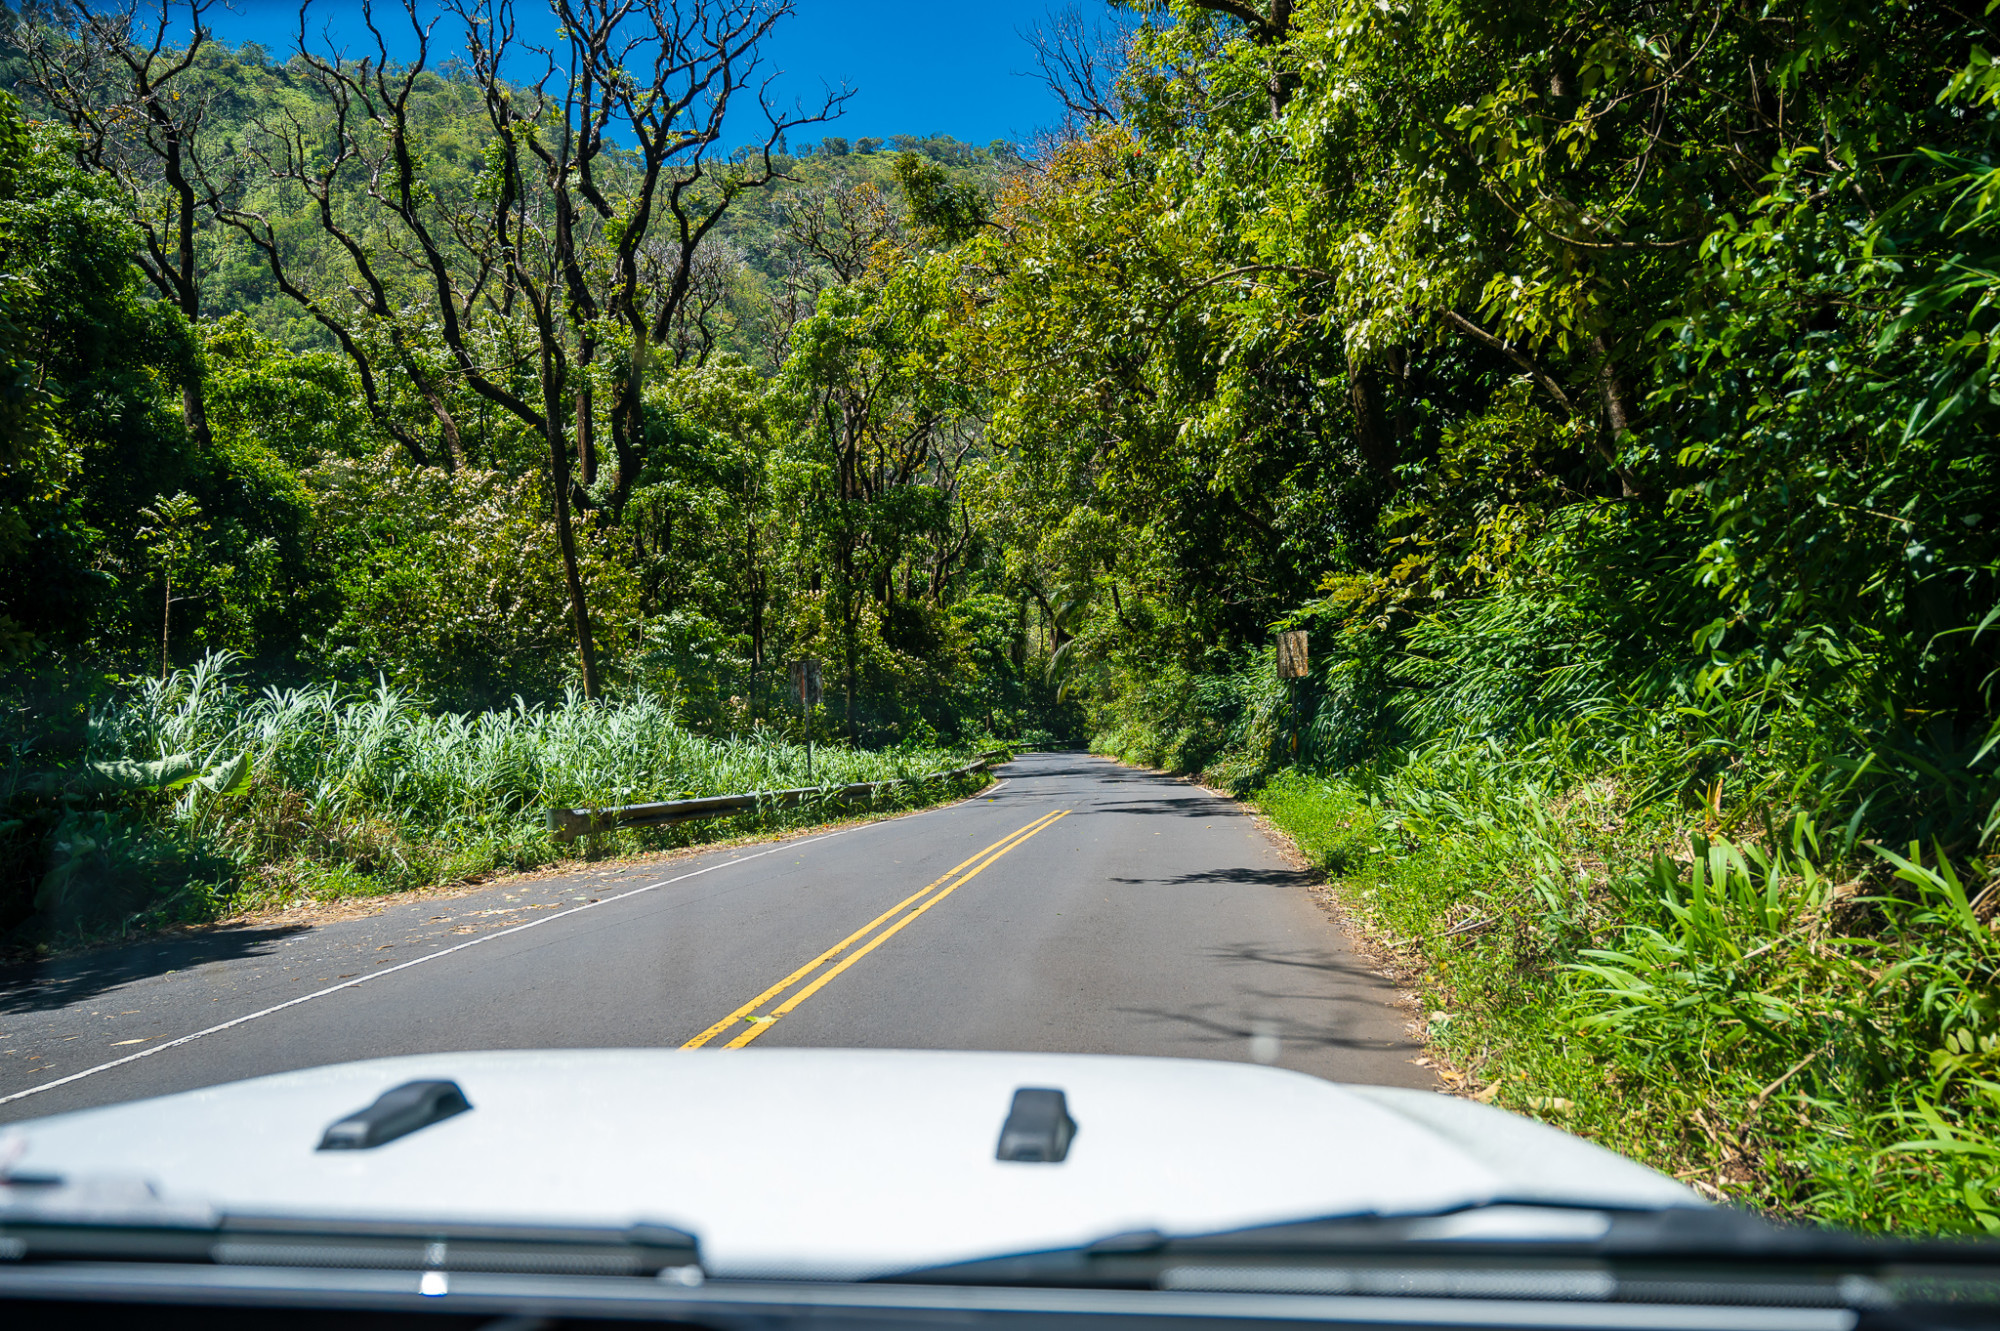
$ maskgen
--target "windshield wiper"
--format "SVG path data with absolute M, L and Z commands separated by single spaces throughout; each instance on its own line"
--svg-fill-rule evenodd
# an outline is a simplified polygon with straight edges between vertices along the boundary
M 469 1224 L 453 1220 L 335 1219 L 220 1213 L 203 1204 L 160 1196 L 146 1181 L 126 1178 L 23 1178 L 17 1175 L 0 1183 L 0 1256 L 17 1261 L 132 1261 L 569 1275 L 663 1276 L 691 1285 L 702 1280 L 696 1237 L 676 1227 L 647 1223 L 624 1226 Z
M 1944 1301 L 2000 1305 L 2000 1243 L 1970 1240 L 1898 1240 L 1776 1224 L 1734 1209 L 1701 1207 L 1632 1211 L 1498 1203 L 1434 1215 L 1330 1217 L 1198 1235 L 1118 1234 L 1079 1247 L 998 1257 L 902 1273 L 883 1279 L 906 1283 L 1382 1296 L 1747 1304 L 1805 1307 L 1881 1307 Z

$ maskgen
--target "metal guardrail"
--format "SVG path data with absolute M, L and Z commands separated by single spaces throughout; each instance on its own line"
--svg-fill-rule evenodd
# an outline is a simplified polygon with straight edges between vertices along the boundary
M 663 826 L 758 809 L 795 807 L 806 802 L 844 803 L 873 798 L 877 792 L 893 787 L 969 775 L 985 769 L 991 762 L 1011 757 L 1010 751 L 998 750 L 982 754 L 966 766 L 919 777 L 850 784 L 842 787 L 812 787 L 695 798 L 607 808 L 548 808 L 545 815 L 546 825 L 559 841 L 569 841 L 581 836 L 598 835 L 623 828 Z

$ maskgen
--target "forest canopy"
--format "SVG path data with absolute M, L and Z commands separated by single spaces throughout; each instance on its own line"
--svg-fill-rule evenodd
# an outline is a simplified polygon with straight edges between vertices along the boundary
M 707 0 L 672 8 L 555 0 L 556 28 L 517 26 L 508 6 L 380 7 L 339 45 L 307 19 L 292 50 L 226 45 L 202 27 L 211 0 L 116 8 L 73 1 L 6 15 L 0 135 L 0 625 L 17 754 L 80 762 L 107 701 L 205 662 L 261 686 L 391 690 L 435 710 L 658 704 L 700 736 L 796 735 L 789 662 L 825 663 L 821 731 L 860 749 L 1008 738 L 1080 744 L 1282 800 L 1333 799 L 1376 854 L 1486 836 L 1538 793 L 1552 826 L 1596 798 L 1629 843 L 1573 853 L 1586 886 L 1524 903 L 1506 974 L 1544 978 L 1670 910 L 1647 875 L 1697 864 L 1686 836 L 1791 846 L 1834 877 L 1931 885 L 1971 951 L 1939 965 L 1958 987 L 1884 1038 L 1915 1062 L 1986 1022 L 2000 886 L 2000 175 L 1995 21 L 1972 0 L 1299 0 L 1141 0 L 1054 15 L 1029 38 L 1065 118 L 1031 145 L 837 134 L 843 94 L 789 108 L 764 100 L 762 43 L 787 2 Z M 23 884 L 40 880 L 56 811 L 9 823 Z M 1969 1122 L 1992 1109 L 1961 1078 L 1924 1103 Z M 1280 677 L 1273 634 L 1305 631 L 1308 673 Z M 1845 1087 L 1887 1123 L 1885 1063 Z M 1647 904 L 1606 905 L 1604 881 L 1630 882 Z M 1787 1206 L 1822 1186 L 1765 1178 Z M 1852 926 L 1902 940 L 1892 912 Z
M 616 23 L 617 8 L 561 0 L 551 34 L 475 5 L 461 18 L 383 7 L 337 44 L 305 15 L 291 52 L 218 42 L 195 4 L 39 7 L 10 17 L 1 206 L 8 396 L 0 639 L 23 681 L 167 671 L 221 649 L 267 680 L 389 680 L 446 706 L 667 689 L 705 725 L 781 720 L 777 662 L 826 659 L 837 725 L 853 740 L 1024 726 L 1081 737 L 1135 726 L 1184 767 L 1238 752 L 1246 779 L 1276 762 L 1346 763 L 1477 718 L 1497 738 L 1587 705 L 1647 709 L 1766 697 L 1844 755 L 1895 751 L 1968 788 L 1948 816 L 1878 759 L 1840 798 L 1968 851 L 1985 835 L 1995 663 L 1990 266 L 1994 76 L 1984 12 L 1950 4 L 1785 5 L 1137 4 L 1108 26 L 1068 13 L 1033 37 L 1069 118 L 1030 150 L 906 134 L 886 143 L 821 134 L 844 98 L 784 109 L 760 102 L 761 40 L 785 7 L 733 0 Z M 1248 676 L 1280 627 L 1312 631 L 1311 723 L 1250 743 Z

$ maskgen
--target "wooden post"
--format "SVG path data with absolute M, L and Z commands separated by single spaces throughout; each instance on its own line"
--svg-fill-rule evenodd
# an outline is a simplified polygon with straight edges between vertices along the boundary
M 1302 721 L 1299 705 L 1299 681 L 1308 676 L 1308 633 L 1304 630 L 1282 631 L 1278 636 L 1278 675 L 1288 681 L 1290 708 L 1294 721 L 1291 748 L 1292 757 L 1295 762 L 1299 756 Z
M 811 782 L 813 773 L 813 708 L 822 701 L 822 675 L 820 663 L 816 660 L 794 660 L 789 668 L 793 689 L 799 698 L 805 720 L 807 759 L 807 780 Z

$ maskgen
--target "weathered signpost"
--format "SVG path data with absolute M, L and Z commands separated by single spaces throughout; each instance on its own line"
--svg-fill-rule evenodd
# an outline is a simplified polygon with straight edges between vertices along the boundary
M 1288 686 L 1294 725 L 1291 748 L 1295 760 L 1299 751 L 1302 720 L 1298 699 L 1299 687 L 1296 681 L 1308 677 L 1308 633 L 1304 630 L 1281 631 L 1278 636 L 1277 664 L 1279 677 L 1291 682 Z
M 808 782 L 812 779 L 813 708 L 822 702 L 822 678 L 820 661 L 807 659 L 792 661 L 789 666 L 792 689 L 800 701 L 806 727 L 807 773 Z
M 1308 673 L 1308 633 L 1304 630 L 1282 631 L 1278 636 L 1278 673 L 1281 678 L 1291 679 L 1304 678 Z

